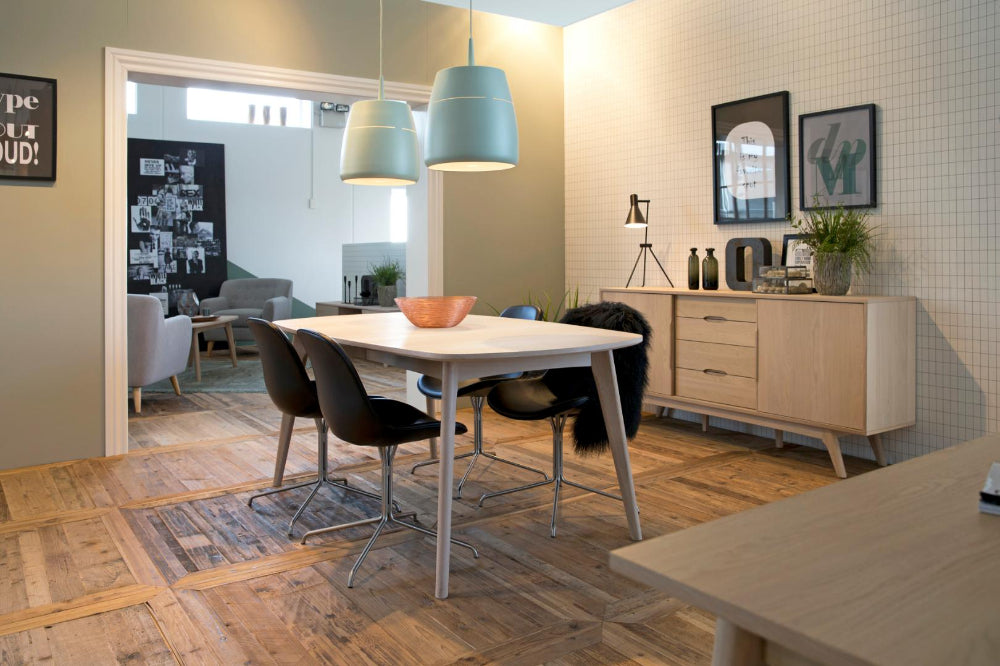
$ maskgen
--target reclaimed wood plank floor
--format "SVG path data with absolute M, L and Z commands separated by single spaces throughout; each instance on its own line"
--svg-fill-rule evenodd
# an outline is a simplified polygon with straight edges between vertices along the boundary
M 143 416 L 130 421 L 130 436 L 138 449 L 127 455 L 0 471 L 0 663 L 109 663 L 552 664 L 710 663 L 715 618 L 608 570 L 607 552 L 630 542 L 619 503 L 571 488 L 561 504 L 558 539 L 547 537 L 552 488 L 540 488 L 476 505 L 479 493 L 533 480 L 533 474 L 498 464 L 478 466 L 455 509 L 454 532 L 481 548 L 479 561 L 460 548 L 453 551 L 450 599 L 434 599 L 434 543 L 416 533 L 392 531 L 376 543 L 352 590 L 346 587 L 347 573 L 371 532 L 362 528 L 327 535 L 304 547 L 285 536 L 285 524 L 306 491 L 293 491 L 246 506 L 248 495 L 269 485 L 279 418 L 264 394 L 171 396 L 150 394 Z M 825 452 L 789 445 L 777 451 L 769 440 L 713 429 L 703 434 L 698 425 L 646 416 L 631 451 L 644 535 L 654 537 L 836 482 Z M 508 421 L 488 412 L 484 429 L 489 448 L 525 464 L 548 468 L 552 462 L 548 424 Z M 409 466 L 427 455 L 425 444 L 405 446 L 397 458 L 397 499 L 431 525 L 436 511 L 436 467 L 425 467 L 410 475 Z M 367 499 L 323 491 L 297 526 L 295 532 L 372 515 L 378 507 Z M 378 464 L 371 450 L 331 440 L 331 460 L 357 487 L 378 490 Z M 304 421 L 294 434 L 285 478 L 304 479 L 315 469 L 315 428 Z M 611 456 L 581 458 L 568 454 L 567 474 L 588 485 L 615 490 Z M 873 469 L 875 464 L 852 459 L 847 462 L 852 475 Z M 456 442 L 462 450 L 472 448 L 468 434 Z M 458 417 L 471 424 L 467 410 Z

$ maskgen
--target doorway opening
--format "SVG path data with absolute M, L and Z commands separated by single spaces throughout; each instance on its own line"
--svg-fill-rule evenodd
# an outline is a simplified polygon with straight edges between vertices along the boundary
M 343 300 L 348 278 L 356 295 L 360 261 L 370 263 L 365 252 L 400 251 L 408 270 L 404 288 L 412 295 L 441 293 L 442 177 L 433 171 L 423 173 L 420 186 L 401 193 L 341 184 L 335 168 L 340 152 L 336 117 L 319 110 L 320 103 L 343 104 L 375 96 L 377 81 L 108 48 L 106 52 L 105 307 L 105 386 L 106 454 L 113 455 L 128 451 L 127 321 L 126 308 L 130 263 L 127 153 L 129 138 L 157 140 L 222 140 L 235 159 L 231 177 L 227 165 L 228 240 L 227 277 L 270 276 L 287 271 L 295 283 L 296 316 L 312 315 L 318 302 Z M 199 120 L 206 104 L 192 114 L 191 89 L 212 91 L 207 95 L 226 93 L 239 104 L 239 95 L 258 95 L 297 100 L 294 114 L 275 107 L 263 128 L 263 108 L 254 109 L 254 124 L 215 119 Z M 386 83 L 387 95 L 410 102 L 419 121 L 430 94 L 429 87 Z M 241 190 L 251 199 L 261 180 L 285 179 L 263 203 L 235 198 Z M 229 140 L 263 140 L 265 135 L 246 132 L 264 132 L 274 146 L 265 152 L 243 144 L 241 158 Z M 309 156 L 295 167 L 289 164 L 288 156 L 296 151 Z M 195 225 L 210 248 L 209 223 Z M 284 168 L 267 174 L 268 154 Z M 156 256 L 154 268 L 180 268 Z M 130 89 L 137 114 L 129 121 Z M 338 205 L 351 211 L 331 213 Z M 138 254 L 137 263 L 150 256 Z

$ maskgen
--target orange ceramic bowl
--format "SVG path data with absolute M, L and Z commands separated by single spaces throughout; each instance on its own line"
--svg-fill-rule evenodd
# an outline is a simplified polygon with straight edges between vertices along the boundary
M 418 327 L 427 328 L 446 328 L 455 326 L 463 320 L 477 300 L 476 296 L 446 296 L 442 297 L 395 297 L 395 302 L 402 312 L 411 323 Z

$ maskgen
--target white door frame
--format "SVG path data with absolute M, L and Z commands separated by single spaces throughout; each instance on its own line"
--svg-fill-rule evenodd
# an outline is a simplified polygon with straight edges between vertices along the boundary
M 126 83 L 131 75 L 139 74 L 146 78 L 163 77 L 164 82 L 189 81 L 212 81 L 334 94 L 376 97 L 378 84 L 376 80 L 106 47 L 105 52 L 105 159 L 104 208 L 104 297 L 105 455 L 118 455 L 128 452 L 128 419 L 126 285 L 127 265 L 127 183 L 126 178 L 127 134 Z M 428 170 L 428 293 L 435 296 L 443 294 L 443 176 L 439 171 Z M 384 83 L 386 96 L 416 104 L 429 103 L 431 90 L 428 86 L 388 82 Z

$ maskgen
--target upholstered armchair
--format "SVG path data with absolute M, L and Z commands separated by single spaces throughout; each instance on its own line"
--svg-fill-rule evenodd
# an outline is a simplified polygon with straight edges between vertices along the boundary
M 219 296 L 207 298 L 201 301 L 202 312 L 207 312 L 212 315 L 235 315 L 238 319 L 231 324 L 235 340 L 254 340 L 246 321 L 251 317 L 257 317 L 270 321 L 291 318 L 293 284 L 292 280 L 272 278 L 244 278 L 224 281 L 221 287 Z M 221 329 L 210 329 L 202 334 L 212 347 L 214 342 L 225 340 L 225 331 Z
M 176 376 L 186 368 L 191 347 L 192 331 L 191 318 L 181 315 L 164 319 L 160 300 L 153 296 L 129 294 L 127 300 L 128 370 L 128 383 L 131 388 L 135 412 L 141 413 L 141 387 L 160 381 L 169 377 L 176 395 L 180 395 L 180 387 Z

